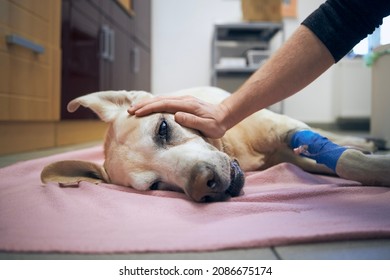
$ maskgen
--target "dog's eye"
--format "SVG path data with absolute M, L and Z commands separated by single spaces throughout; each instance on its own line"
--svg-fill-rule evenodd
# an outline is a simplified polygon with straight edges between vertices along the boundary
M 170 133 L 170 127 L 168 121 L 167 121 L 163 118 L 161 118 L 159 123 L 158 123 L 156 128 L 154 140 L 157 145 L 163 148 L 168 144 L 169 144 L 171 136 Z
M 159 182 L 157 182 L 159 181 L 155 182 L 148 188 L 151 190 L 158 190 L 159 186 Z
M 168 137 L 168 125 L 166 121 L 164 120 L 163 120 L 160 125 L 159 128 L 158 133 L 160 138 L 165 139 L 169 138 Z

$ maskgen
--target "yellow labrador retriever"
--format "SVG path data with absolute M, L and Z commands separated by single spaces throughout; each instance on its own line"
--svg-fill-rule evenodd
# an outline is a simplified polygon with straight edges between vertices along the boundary
M 109 123 L 104 145 L 105 161 L 103 166 L 88 162 L 78 161 L 65 161 L 57 162 L 45 167 L 41 175 L 42 182 L 57 182 L 61 184 L 76 184 L 82 180 L 98 183 L 103 182 L 132 187 L 138 190 L 169 190 L 183 192 L 196 202 L 220 201 L 240 194 L 245 181 L 243 171 L 262 170 L 282 162 L 290 162 L 309 172 L 332 174 L 336 174 L 343 178 L 358 181 L 366 185 L 390 185 L 390 157 L 364 154 L 359 149 L 368 150 L 374 150 L 374 144 L 359 138 L 337 136 L 324 131 L 320 133 L 331 139 L 334 143 L 316 133 L 303 122 L 264 109 L 252 115 L 231 129 L 220 139 L 209 139 L 204 137 L 197 131 L 183 127 L 176 123 L 172 114 L 161 113 L 139 118 L 128 114 L 127 108 L 145 98 L 153 98 L 152 94 L 142 91 L 106 91 L 89 94 L 75 99 L 68 104 L 68 110 L 73 113 L 80 105 L 91 109 L 104 121 Z M 175 95 L 191 95 L 209 102 L 219 102 L 230 94 L 218 88 L 205 87 L 185 90 L 173 93 Z M 354 146 L 358 149 L 345 149 L 344 145 Z

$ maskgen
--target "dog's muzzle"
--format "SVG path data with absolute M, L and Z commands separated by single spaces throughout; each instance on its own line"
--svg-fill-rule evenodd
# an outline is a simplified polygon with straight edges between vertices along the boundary
M 244 175 L 237 161 L 235 160 L 230 162 L 230 177 L 222 177 L 226 175 L 218 174 L 212 166 L 205 162 L 199 163 L 192 169 L 190 182 L 186 192 L 195 202 L 205 202 L 222 201 L 232 197 L 240 195 L 242 189 L 244 185 Z
M 229 188 L 226 191 L 226 193 L 233 197 L 238 196 L 239 196 L 241 192 L 245 182 L 245 177 L 241 169 L 237 160 L 234 160 L 230 163 L 231 181 Z

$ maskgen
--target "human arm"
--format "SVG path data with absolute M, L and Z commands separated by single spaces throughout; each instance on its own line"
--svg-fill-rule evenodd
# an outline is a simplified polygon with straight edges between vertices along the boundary
M 234 93 L 218 105 L 209 104 L 189 97 L 154 98 L 136 105 L 129 109 L 129 113 L 141 116 L 160 111 L 175 113 L 175 120 L 182 125 L 200 130 L 206 137 L 217 138 L 222 137 L 226 131 L 245 118 L 255 112 L 285 98 L 295 93 L 310 83 L 334 63 L 334 59 L 322 42 L 305 26 L 300 26 L 285 44 L 260 68 Z
M 354 45 L 381 24 L 382 18 L 390 13 L 390 0 L 328 0 L 309 16 L 283 46 L 270 58 L 266 64 L 255 72 L 244 85 L 218 106 L 202 102 L 193 98 L 185 97 L 151 99 L 130 109 L 129 113 L 139 116 L 161 111 L 175 113 L 175 120 L 182 125 L 200 130 L 208 137 L 217 138 L 222 136 L 230 128 L 249 115 L 257 111 L 292 95 L 312 82 L 334 63 L 341 59 Z
M 301 25 L 279 50 L 260 68 L 234 93 L 230 97 L 223 101 L 221 105 L 226 106 L 229 114 L 223 117 L 223 122 L 228 129 L 251 114 L 259 110 L 267 107 L 292 95 L 304 88 L 313 81 L 334 64 L 335 60 L 324 44 L 320 41 L 314 33 L 305 26 Z

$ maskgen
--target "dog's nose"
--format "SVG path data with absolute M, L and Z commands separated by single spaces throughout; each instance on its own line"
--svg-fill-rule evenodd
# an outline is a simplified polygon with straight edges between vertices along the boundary
M 189 196 L 195 201 L 200 202 L 204 202 L 219 201 L 225 199 L 227 196 L 224 191 L 227 189 L 228 184 L 224 184 L 223 181 L 217 173 L 215 172 L 213 167 L 207 163 L 199 163 L 191 170 L 191 178 L 187 190 Z

